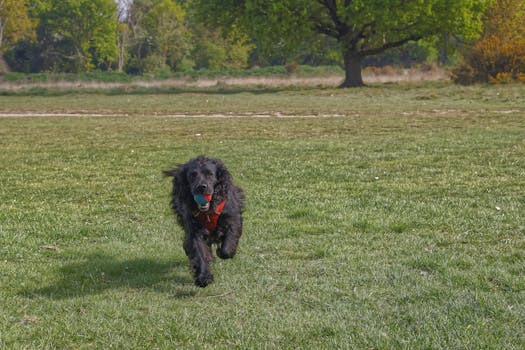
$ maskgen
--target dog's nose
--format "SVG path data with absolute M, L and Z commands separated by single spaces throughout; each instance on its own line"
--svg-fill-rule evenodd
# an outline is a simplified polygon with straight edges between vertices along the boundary
M 202 193 L 206 191 L 208 187 L 209 186 L 205 184 L 201 184 L 197 186 L 197 190 L 200 192 L 202 192 Z

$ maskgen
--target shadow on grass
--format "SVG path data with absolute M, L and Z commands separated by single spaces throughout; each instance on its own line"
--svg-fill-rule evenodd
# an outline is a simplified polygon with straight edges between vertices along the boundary
M 77 262 L 66 264 L 59 268 L 59 279 L 48 285 L 34 290 L 26 289 L 19 293 L 27 297 L 40 296 L 56 299 L 63 299 L 98 294 L 107 290 L 126 289 L 138 291 L 147 290 L 168 293 L 174 293 L 174 285 L 193 285 L 189 270 L 186 261 L 158 261 L 151 259 L 136 259 L 120 261 L 111 256 L 99 254 L 92 254 Z M 189 291 L 182 294 L 175 294 L 174 297 L 186 297 L 195 292 Z

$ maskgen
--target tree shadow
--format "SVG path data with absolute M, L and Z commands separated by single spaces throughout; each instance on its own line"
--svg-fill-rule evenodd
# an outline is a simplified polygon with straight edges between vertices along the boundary
M 97 294 L 113 289 L 152 290 L 167 293 L 173 293 L 174 285 L 183 285 L 194 286 L 186 261 L 160 261 L 144 258 L 121 261 L 111 256 L 100 254 L 91 254 L 78 261 L 61 266 L 58 271 L 59 279 L 44 287 L 32 290 L 24 290 L 18 293 L 27 297 L 41 296 L 53 299 L 64 299 Z M 187 297 L 192 295 L 193 291 L 189 290 L 183 293 L 176 293 L 175 297 Z

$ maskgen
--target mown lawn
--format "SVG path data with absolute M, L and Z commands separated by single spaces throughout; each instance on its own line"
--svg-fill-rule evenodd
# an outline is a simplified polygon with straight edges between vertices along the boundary
M 512 349 L 523 349 L 525 339 L 525 85 L 464 88 L 437 84 L 421 86 L 391 85 L 346 91 L 321 89 L 238 92 L 197 91 L 171 94 L 71 94 L 56 96 L 0 96 L 0 113 L 78 112 L 107 114 L 107 117 L 48 117 L 0 118 L 0 349 Z M 215 282 L 203 290 L 193 285 L 181 243 L 182 233 L 169 209 L 170 180 L 162 177 L 161 171 L 202 153 L 222 158 L 246 193 L 245 230 L 236 259 L 213 263 Z M 216 113 L 227 117 L 173 117 L 168 115 Z M 272 117 L 250 117 L 251 112 Z

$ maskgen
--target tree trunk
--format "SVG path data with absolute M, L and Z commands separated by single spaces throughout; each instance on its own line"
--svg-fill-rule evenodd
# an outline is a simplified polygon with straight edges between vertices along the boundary
M 3 57 L 1 50 L 0 53 L 0 74 L 2 74 L 9 73 L 10 71 L 9 67 L 5 61 Z
M 5 20 L 4 22 L 2 18 L 0 18 L 0 48 L 2 47 L 3 41 L 3 35 L 4 29 L 6 25 Z
M 117 30 L 116 35 L 118 51 L 118 72 L 123 72 L 125 61 L 126 55 L 126 51 L 128 47 L 129 37 L 129 28 L 126 24 L 122 23 L 117 23 Z M 118 15 L 121 16 L 123 15 Z
M 362 74 L 361 67 L 362 57 L 354 53 L 343 53 L 344 58 L 345 80 L 339 87 L 342 88 L 357 87 L 364 86 L 364 83 L 362 79 Z
M 124 62 L 125 52 L 126 48 L 124 34 L 124 29 L 121 30 L 123 31 L 117 31 L 117 37 L 118 57 L 118 72 L 123 72 Z

